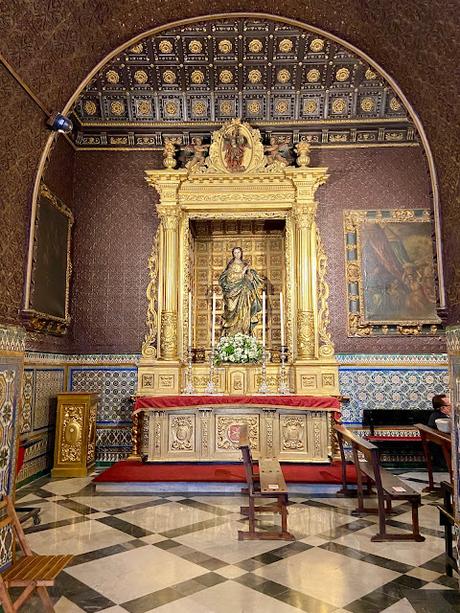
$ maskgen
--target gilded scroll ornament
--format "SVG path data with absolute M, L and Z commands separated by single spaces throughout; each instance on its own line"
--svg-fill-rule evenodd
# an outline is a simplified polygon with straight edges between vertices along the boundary
M 161 332 L 160 336 L 161 350 L 161 355 L 164 360 L 174 360 L 177 356 L 177 313 L 173 312 L 165 312 L 167 311 L 161 313 Z
M 334 354 L 334 347 L 331 335 L 328 329 L 330 322 L 328 302 L 329 294 L 329 286 L 326 280 L 327 262 L 327 258 L 318 228 L 316 230 L 317 258 L 318 292 L 318 332 L 320 345 L 319 352 L 320 357 L 332 357 Z
M 301 311 L 297 310 L 297 349 L 299 358 L 309 358 L 315 355 L 315 339 L 314 316 L 313 311 Z
M 392 97 L 389 104 L 390 108 L 392 111 L 396 111 L 400 110 L 401 106 L 401 104 L 400 102 L 396 97 Z
M 146 323 L 147 327 L 147 332 L 142 347 L 142 356 L 156 359 L 157 351 L 156 346 L 158 321 L 157 310 L 158 306 L 157 302 L 158 290 L 157 282 L 158 276 L 158 247 L 160 231 L 160 227 L 158 227 L 154 240 L 151 254 L 148 262 L 149 276 L 149 281 L 146 292 L 148 304 L 147 319 Z
M 194 447 L 193 441 L 194 431 L 194 417 L 190 416 L 172 416 L 170 428 L 171 448 L 174 451 L 193 451 Z
M 259 450 L 259 416 L 236 416 L 232 417 L 220 415 L 216 415 L 216 450 L 238 450 L 240 427 L 245 424 L 248 429 L 248 438 L 252 449 Z
M 305 438 L 305 428 L 304 419 L 301 417 L 284 417 L 281 422 L 282 426 L 282 451 L 293 450 L 301 450 L 305 449 L 304 436 Z
M 83 412 L 84 408 L 83 406 L 68 406 L 65 410 L 62 428 L 62 439 L 60 453 L 60 462 L 79 462 L 81 458 L 82 447 Z

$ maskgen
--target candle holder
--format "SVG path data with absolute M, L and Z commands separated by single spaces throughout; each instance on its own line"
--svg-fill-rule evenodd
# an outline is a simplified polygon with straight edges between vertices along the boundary
M 270 391 L 267 381 L 267 354 L 265 346 L 262 351 L 262 375 L 260 384 L 258 390 L 258 394 L 268 394 Z
M 186 384 L 183 391 L 184 395 L 194 395 L 195 391 L 193 385 L 192 357 L 192 348 L 190 345 L 188 348 L 188 355 L 186 375 Z
M 279 395 L 289 395 L 291 392 L 289 385 L 288 375 L 286 365 L 288 354 L 288 350 L 287 346 L 281 346 L 280 351 L 280 360 L 279 383 Z
M 209 377 L 208 383 L 205 389 L 205 395 L 213 395 L 217 393 L 217 389 L 214 380 L 215 367 L 214 360 L 214 347 L 213 347 L 210 354 Z

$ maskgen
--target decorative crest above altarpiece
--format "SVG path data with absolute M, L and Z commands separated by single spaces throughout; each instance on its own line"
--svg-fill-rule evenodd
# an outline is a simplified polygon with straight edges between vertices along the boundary
M 329 290 L 326 280 L 327 259 L 316 224 L 317 203 L 315 196 L 318 187 L 328 180 L 327 167 L 310 167 L 309 143 L 300 141 L 295 150 L 297 166 L 293 166 L 279 142 L 273 141 L 264 145 L 259 130 L 235 118 L 213 133 L 210 146 L 197 139 L 189 149 L 189 157 L 184 166 L 178 168 L 176 144 L 170 140 L 165 144 L 164 169 L 146 171 L 146 180 L 158 193 L 161 199 L 156 208 L 160 223 L 149 266 L 151 277 L 147 292 L 149 302 L 147 318 L 147 334 L 143 344 L 139 378 L 139 392 L 143 394 L 179 393 L 183 389 L 184 363 L 187 353 L 189 323 L 188 318 L 188 295 L 193 289 L 193 240 L 191 224 L 195 220 L 212 221 L 279 220 L 284 228 L 284 288 L 286 315 L 286 329 L 291 385 L 297 394 L 338 394 L 338 375 L 332 340 L 328 330 L 329 314 L 327 301 Z M 252 365 L 237 365 L 235 372 L 228 370 L 216 387 L 227 393 L 254 392 L 258 389 L 258 369 Z M 194 388 L 198 390 L 206 385 L 206 365 L 197 363 L 194 367 Z M 277 389 L 278 367 L 274 364 L 268 366 L 273 390 Z M 195 316 L 206 317 L 207 313 L 195 312 Z M 206 305 L 207 298 L 203 296 L 200 304 Z

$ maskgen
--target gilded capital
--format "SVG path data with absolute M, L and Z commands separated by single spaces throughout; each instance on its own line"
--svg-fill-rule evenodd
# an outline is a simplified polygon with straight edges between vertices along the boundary
M 315 220 L 316 212 L 316 202 L 311 206 L 307 206 L 297 207 L 293 209 L 293 215 L 294 221 L 297 227 L 303 229 L 307 229 L 311 227 Z

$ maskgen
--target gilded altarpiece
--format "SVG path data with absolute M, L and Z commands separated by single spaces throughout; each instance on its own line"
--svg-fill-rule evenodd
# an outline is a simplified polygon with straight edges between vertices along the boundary
M 208 354 L 210 349 L 211 295 L 216 292 L 218 313 L 223 309 L 218 279 L 235 246 L 241 246 L 249 264 L 266 277 L 268 295 L 267 348 L 271 357 L 267 366 L 267 381 L 271 393 L 278 393 L 280 336 L 279 292 L 283 292 L 286 318 L 285 333 L 288 352 L 288 381 L 293 394 L 329 396 L 338 394 L 338 369 L 328 328 L 329 318 L 327 301 L 329 291 L 325 278 L 327 261 L 316 224 L 316 189 L 328 179 L 327 168 L 309 167 L 308 143 L 298 143 L 296 165 L 265 155 L 260 133 L 247 124 L 234 119 L 213 134 L 208 156 L 197 156 L 183 168 L 176 169 L 175 146 L 170 140 L 165 145 L 164 170 L 146 170 L 147 182 L 158 192 L 160 199 L 157 209 L 160 223 L 149 264 L 147 331 L 139 364 L 138 395 L 181 395 L 185 385 L 189 322 L 189 291 L 193 297 L 192 343 L 195 357 L 192 367 L 193 385 L 197 393 L 203 393 L 209 378 Z M 182 457 L 214 459 L 236 457 L 235 446 L 220 447 L 222 419 L 231 417 L 226 432 L 238 427 L 238 421 L 231 422 L 238 409 L 231 407 L 225 412 L 214 410 L 206 417 L 200 412 L 188 411 L 188 419 L 178 419 L 167 412 L 151 412 L 149 459 Z M 287 453 L 286 458 L 327 460 L 330 425 L 329 412 L 289 415 L 282 411 L 268 412 L 255 408 L 246 418 L 258 420 L 258 449 L 272 440 L 272 449 Z M 223 365 L 215 370 L 215 382 L 218 392 L 224 394 L 256 394 L 259 388 L 262 368 L 256 364 Z M 229 144 L 235 133 L 244 145 L 237 165 Z M 321 451 L 315 450 L 314 432 L 320 430 Z M 260 321 L 253 332 L 258 338 L 262 334 Z M 217 339 L 220 335 L 220 321 L 217 317 Z M 209 434 L 203 436 L 203 424 Z M 203 444 L 209 450 L 203 454 Z

